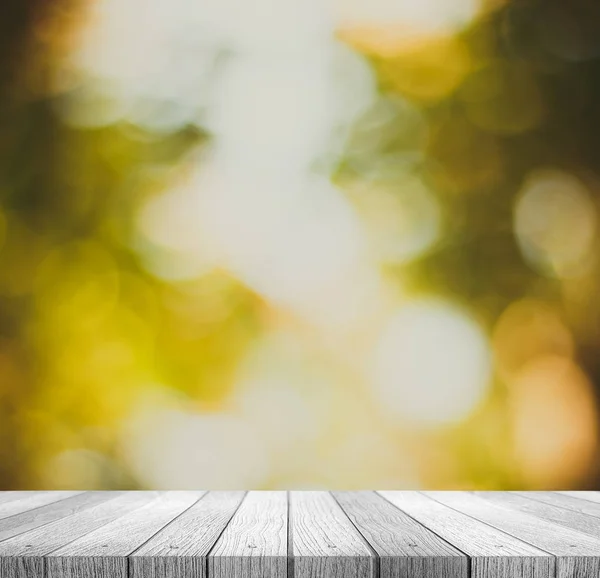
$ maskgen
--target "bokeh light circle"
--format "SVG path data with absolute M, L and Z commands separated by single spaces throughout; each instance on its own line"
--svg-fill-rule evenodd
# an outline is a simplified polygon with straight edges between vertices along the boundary
M 588 190 L 580 180 L 572 175 L 555 170 L 547 170 L 532 174 L 525 183 L 515 205 L 514 214 L 515 235 L 525 259 L 534 267 L 541 272 L 552 276 L 567 277 L 577 276 L 586 270 L 587 261 L 597 230 L 597 212 Z
M 412 303 L 402 308 L 392 317 L 382 333 L 375 349 L 372 372 L 373 386 L 383 411 L 402 421 L 428 426 L 439 426 L 458 422 L 466 418 L 484 397 L 489 384 L 491 369 L 490 353 L 484 333 L 477 324 L 458 308 L 440 301 L 422 301 Z

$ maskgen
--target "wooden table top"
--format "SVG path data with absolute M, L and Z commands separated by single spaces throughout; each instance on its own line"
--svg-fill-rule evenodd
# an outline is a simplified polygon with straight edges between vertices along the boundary
M 0 578 L 433 578 L 598 578 L 600 574 L 600 492 L 302 492 L 183 491 L 151 492 L 16 492 L 0 492 Z

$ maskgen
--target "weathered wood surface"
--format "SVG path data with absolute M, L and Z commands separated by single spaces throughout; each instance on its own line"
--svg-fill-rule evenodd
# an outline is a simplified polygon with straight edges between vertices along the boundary
M 50 504 L 55 503 L 70 497 L 82 493 L 80 492 L 59 491 L 53 492 L 33 492 L 27 491 L 25 492 L 5 492 L 5 495 L 0 495 L 0 518 L 5 518 L 9 517 Z
M 433 532 L 381 497 L 371 492 L 335 492 L 334 496 L 345 512 L 373 548 L 380 559 L 380 578 L 407 577 L 405 578 L 468 578 L 468 560 L 465 555 Z
M 218 578 L 244 578 L 258 575 L 262 578 L 285 578 L 287 574 L 287 556 L 288 514 L 287 497 L 285 492 L 250 492 L 236 512 L 210 553 L 208 559 L 209 575 Z
M 556 578 L 588 577 L 600 575 L 600 539 L 585 534 L 537 517 L 508 505 L 495 503 L 479 495 L 462 492 L 425 492 L 429 496 L 438 501 L 547 552 L 556 556 Z
M 579 531 L 595 537 L 600 538 L 600 529 L 598 525 L 598 520 L 587 513 L 583 513 L 567 508 L 529 498 L 523 495 L 513 494 L 508 494 L 504 492 L 494 492 L 484 493 L 478 492 L 477 495 L 487 500 L 513 508 L 559 525 Z
M 207 574 L 207 556 L 239 507 L 244 497 L 244 492 L 211 492 L 204 495 L 191 507 L 160 532 L 155 535 L 130 556 L 129 572 L 132 578 L 204 578 Z
M 598 578 L 600 574 L 600 494 L 593 492 L 338 492 L 173 491 L 167 492 L 0 492 L 0 578 Z
M 82 576 L 100 576 L 109 575 L 115 578 L 128 578 L 128 556 L 150 539 L 169 523 L 195 503 L 202 494 L 198 492 L 163 492 L 141 507 L 134 510 L 50 553 L 47 558 L 46 569 L 48 578 L 78 578 Z
M 370 578 L 374 576 L 376 567 L 375 554 L 364 538 L 342 510 L 329 492 L 290 492 L 290 554 L 293 561 L 290 567 L 291 574 L 296 578 Z
M 499 578 L 544 578 L 555 575 L 555 558 L 550 554 L 497 529 L 446 506 L 418 492 L 403 492 L 389 491 L 379 493 L 407 514 L 470 557 L 471 561 L 471 573 L 473 578 L 485 578 L 490 575 Z

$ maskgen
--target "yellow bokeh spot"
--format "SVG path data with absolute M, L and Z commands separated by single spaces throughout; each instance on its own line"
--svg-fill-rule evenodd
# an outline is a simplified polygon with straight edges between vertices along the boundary
M 359 52 L 375 59 L 384 87 L 416 101 L 427 103 L 436 102 L 447 96 L 458 87 L 469 71 L 471 64 L 468 49 L 459 37 L 437 34 L 426 34 L 409 29 L 401 25 L 390 25 L 386 26 L 356 26 L 338 31 L 338 37 Z
M 510 382 L 516 464 L 523 481 L 532 489 L 554 489 L 571 486 L 578 483 L 586 473 L 596 449 L 597 414 L 592 387 L 586 375 L 572 360 L 558 356 L 542 356 L 532 361 Z
M 411 43 L 403 50 L 393 58 L 381 62 L 379 66 L 382 74 L 384 84 L 392 90 L 412 99 L 425 103 L 433 103 L 449 96 L 460 84 L 470 69 L 470 57 L 464 44 L 456 37 L 442 37 Z
M 421 45 L 431 39 L 432 35 L 417 31 L 403 24 L 388 24 L 370 25 L 366 24 L 360 25 L 345 26 L 337 31 L 338 38 L 359 52 L 367 56 L 386 58 L 393 58 L 400 55 L 414 45 Z
M 503 376 L 511 376 L 523 368 L 525 364 L 541 355 L 560 355 L 564 357 L 571 357 L 574 349 L 573 338 L 567 327 L 563 324 L 557 311 L 549 304 L 531 299 L 525 299 L 513 303 L 502 313 L 496 325 L 493 335 L 493 345 L 498 369 Z
M 598 232 L 598 219 L 597 208 L 588 188 L 582 181 L 573 175 L 552 169 L 546 169 L 529 174 L 517 198 L 514 209 L 514 223 L 515 235 L 525 259 L 538 270 L 547 275 L 563 278 L 584 276 L 590 270 L 592 253 Z
M 41 263 L 36 273 L 35 286 L 39 310 L 59 327 L 63 327 L 66 321 L 71 320 L 79 326 L 92 326 L 101 322 L 114 308 L 119 296 L 119 273 L 112 255 L 99 243 L 90 240 L 66 244 L 51 251 Z

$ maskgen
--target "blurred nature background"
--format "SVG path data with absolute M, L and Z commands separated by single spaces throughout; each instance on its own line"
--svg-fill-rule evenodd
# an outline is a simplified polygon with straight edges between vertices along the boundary
M 599 486 L 600 300 L 600 3 L 590 0 L 5 0 L 0 8 L 0 485 L 3 489 L 234 488 L 400 488 L 511 489 L 591 488 Z

